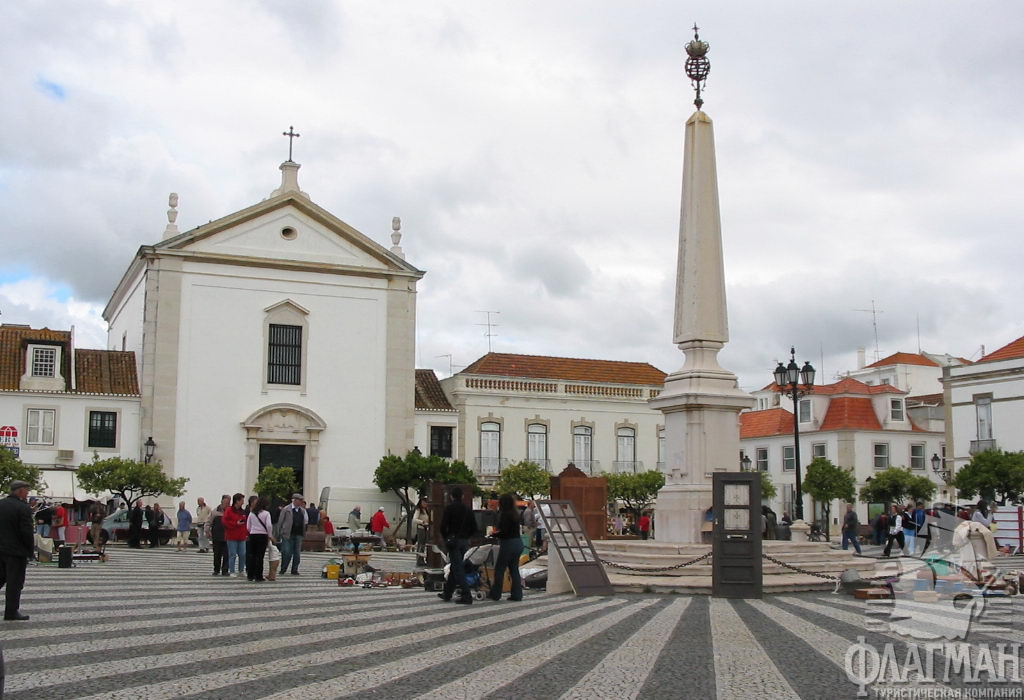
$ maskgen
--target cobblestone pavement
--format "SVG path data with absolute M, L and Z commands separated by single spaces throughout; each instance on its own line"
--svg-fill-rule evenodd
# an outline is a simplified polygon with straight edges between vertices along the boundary
M 771 596 L 755 601 L 731 601 L 700 596 L 621 596 L 583 599 L 529 592 L 523 604 L 478 602 L 471 606 L 447 604 L 421 589 L 342 589 L 318 576 L 327 554 L 303 555 L 302 575 L 259 584 L 211 574 L 211 554 L 115 549 L 108 564 L 84 564 L 69 570 L 46 566 L 30 567 L 22 609 L 32 615 L 30 623 L 0 623 L 0 638 L 7 660 L 7 698 L 285 698 L 545 698 L 853 698 L 857 689 L 843 671 L 845 654 L 860 635 L 878 646 L 901 638 L 865 625 L 865 607 L 848 596 L 819 593 Z M 1024 642 L 1019 630 L 989 640 Z

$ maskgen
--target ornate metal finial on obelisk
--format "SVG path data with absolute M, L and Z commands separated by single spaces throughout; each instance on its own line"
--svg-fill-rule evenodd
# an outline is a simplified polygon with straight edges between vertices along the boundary
M 698 110 L 702 109 L 703 101 L 701 96 L 703 88 L 710 70 L 710 62 L 706 56 L 710 48 L 710 44 L 699 39 L 699 29 L 695 22 L 694 28 L 694 39 L 686 45 L 685 49 L 689 57 L 685 64 L 685 70 L 693 85 L 696 92 L 694 103 Z

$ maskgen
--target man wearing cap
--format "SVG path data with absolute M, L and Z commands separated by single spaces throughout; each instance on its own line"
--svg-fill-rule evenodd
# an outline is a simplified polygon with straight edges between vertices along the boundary
M 32 512 L 27 502 L 30 485 L 24 481 L 16 480 L 10 484 L 9 496 L 0 501 L 0 587 L 5 587 L 6 602 L 4 616 L 4 620 L 28 620 L 30 616 L 20 613 L 20 602 L 28 561 L 34 550 L 34 536 Z
M 291 562 L 291 575 L 299 575 L 300 554 L 303 540 L 308 522 L 308 513 L 303 506 L 304 496 L 294 492 L 291 505 L 283 507 L 274 529 L 275 539 L 280 543 L 281 557 L 280 571 L 282 575 Z

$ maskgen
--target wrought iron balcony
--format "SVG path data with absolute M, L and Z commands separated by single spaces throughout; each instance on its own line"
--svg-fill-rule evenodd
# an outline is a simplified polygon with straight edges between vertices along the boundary
M 642 461 L 632 460 L 634 461 L 613 461 L 613 471 L 616 473 L 638 473 L 644 471 L 644 466 Z
M 995 450 L 997 447 L 995 439 L 985 439 L 983 440 L 974 440 L 970 441 L 969 454 L 974 455 L 987 450 Z
M 476 457 L 474 465 L 476 473 L 482 475 L 495 475 L 500 474 L 501 470 L 509 464 L 509 460 L 506 458 Z
M 574 465 L 582 471 L 592 476 L 597 475 L 601 472 L 600 464 L 600 460 L 578 460 L 574 459 L 568 461 L 567 466 L 570 464 Z

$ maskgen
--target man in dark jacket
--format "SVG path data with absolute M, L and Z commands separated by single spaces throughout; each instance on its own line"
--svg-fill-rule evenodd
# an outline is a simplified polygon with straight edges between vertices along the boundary
M 4 620 L 28 620 L 30 616 L 20 613 L 20 602 L 28 561 L 34 552 L 34 533 L 32 513 L 27 501 L 30 484 L 16 480 L 11 483 L 8 497 L 0 501 L 0 587 L 6 586 L 6 600 Z
M 137 502 L 131 511 L 129 517 L 129 539 L 128 543 L 130 548 L 141 548 L 141 537 L 143 518 L 142 502 Z
M 472 604 L 471 594 L 466 582 L 464 566 L 464 559 L 469 546 L 469 540 L 478 530 L 472 509 L 464 504 L 462 499 L 463 495 L 461 487 L 455 486 L 450 490 L 451 502 L 444 510 L 440 529 L 448 554 L 450 565 L 450 571 L 442 593 L 437 594 L 442 600 L 450 601 L 457 586 L 460 590 L 460 597 L 455 602 L 462 604 Z

